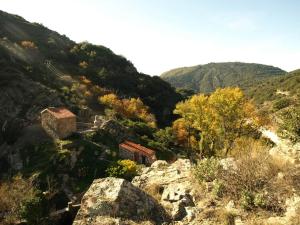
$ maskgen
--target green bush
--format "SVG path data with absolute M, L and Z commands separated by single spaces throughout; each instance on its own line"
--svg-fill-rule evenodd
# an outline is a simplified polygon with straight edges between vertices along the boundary
M 273 103 L 273 109 L 276 110 L 276 111 L 287 107 L 291 104 L 291 100 L 288 98 L 282 98 L 278 100 Z
M 106 172 L 107 176 L 114 177 L 123 178 L 129 180 L 130 180 L 135 176 L 137 175 L 137 165 L 134 161 L 130 160 L 119 160 L 115 163 L 112 163 L 109 168 L 107 168 Z
M 20 176 L 15 176 L 12 180 L 0 182 L 0 214 L 4 217 L 0 224 L 17 224 L 18 221 L 23 220 L 27 220 L 28 224 L 35 225 L 43 225 L 47 214 L 48 210 L 47 206 L 41 193 L 33 184 L 33 179 L 25 179 Z
M 125 120 L 124 120 L 120 123 L 123 125 L 130 128 L 133 132 L 141 136 L 143 136 L 145 135 L 149 137 L 153 137 L 152 136 L 155 131 L 155 129 L 151 127 L 147 124 L 145 122 L 139 121 L 135 121 L 127 119 Z
M 221 166 L 219 161 L 217 158 L 211 157 L 212 158 L 207 158 L 200 161 L 198 161 L 197 165 L 195 168 L 195 174 L 199 181 L 202 182 L 209 182 L 214 181 L 217 177 L 221 169 Z
M 289 138 L 293 141 L 296 141 L 300 139 L 300 107 L 296 107 L 286 111 L 281 114 L 281 118 L 283 122 L 281 123 L 280 128 L 281 133 L 288 137 Z
M 264 195 L 259 193 L 260 194 L 256 194 L 254 197 L 254 205 L 257 207 L 263 208 L 266 207 L 266 200 Z
M 216 180 L 213 181 L 213 187 L 212 192 L 214 196 L 219 197 L 223 197 L 224 191 L 225 191 L 225 187 L 222 181 L 216 179 Z
M 20 211 L 21 218 L 25 219 L 28 223 L 29 224 L 35 225 L 39 225 L 42 224 L 47 212 L 45 209 L 45 204 L 44 197 L 40 194 L 39 196 L 35 196 L 31 198 L 26 199 L 26 201 L 22 203 Z
M 241 194 L 240 203 L 243 209 L 248 210 L 252 209 L 254 205 L 254 197 L 252 193 L 248 191 L 243 191 Z

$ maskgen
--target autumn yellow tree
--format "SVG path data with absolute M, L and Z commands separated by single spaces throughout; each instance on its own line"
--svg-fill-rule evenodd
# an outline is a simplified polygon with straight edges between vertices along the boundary
M 226 88 L 222 89 L 218 89 L 209 96 L 204 95 L 202 94 L 196 95 L 185 101 L 177 104 L 176 108 L 174 112 L 182 117 L 178 120 L 190 125 L 191 128 L 197 131 L 200 138 L 199 139 L 197 149 L 201 155 L 212 155 L 223 149 L 226 155 L 233 146 L 234 140 L 239 137 L 246 135 L 257 130 L 260 121 L 254 105 L 246 99 L 242 91 L 238 88 Z M 178 121 L 174 121 L 173 127 L 175 126 Z
M 26 49 L 37 49 L 37 47 L 34 42 L 26 40 L 21 42 L 21 46 Z
M 149 108 L 142 102 L 140 98 L 120 99 L 119 99 L 117 95 L 110 93 L 112 94 L 107 94 L 100 97 L 99 96 L 99 101 L 100 103 L 105 105 L 112 109 L 119 115 L 126 118 L 131 119 L 139 119 L 147 123 L 151 126 L 155 128 L 156 124 L 155 116 L 149 112 Z

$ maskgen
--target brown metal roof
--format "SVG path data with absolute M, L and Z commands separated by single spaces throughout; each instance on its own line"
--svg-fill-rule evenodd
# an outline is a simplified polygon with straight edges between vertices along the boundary
M 121 143 L 119 146 L 129 151 L 133 152 L 137 152 L 150 156 L 155 155 L 155 151 L 153 150 L 140 145 L 141 144 L 137 144 L 129 141 L 124 141 L 126 142 Z
M 67 109 L 63 107 L 56 108 L 52 107 L 46 109 L 41 112 L 42 113 L 46 111 L 47 111 L 55 117 L 59 119 L 63 118 L 67 118 L 76 117 L 76 115 L 72 113 L 72 112 Z

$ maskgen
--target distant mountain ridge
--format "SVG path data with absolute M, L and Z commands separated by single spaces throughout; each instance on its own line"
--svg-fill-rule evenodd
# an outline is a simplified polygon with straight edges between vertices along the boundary
M 203 65 L 199 65 L 190 67 L 177 68 L 163 73 L 160 77 L 171 84 L 173 87 L 193 90 L 196 92 L 208 93 L 214 91 L 217 87 L 238 86 L 242 86 L 244 82 L 248 81 L 252 81 L 259 80 L 272 76 L 276 76 L 281 75 L 286 73 L 286 71 L 276 67 L 260 64 L 251 63 L 233 62 L 227 62 L 223 63 L 211 63 Z

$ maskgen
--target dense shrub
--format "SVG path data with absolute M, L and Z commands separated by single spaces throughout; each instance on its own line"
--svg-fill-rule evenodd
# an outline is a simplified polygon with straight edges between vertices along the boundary
M 136 120 L 140 120 L 146 122 L 149 126 L 154 127 L 156 127 L 156 120 L 154 115 L 150 113 L 150 111 L 149 107 L 144 104 L 141 100 L 140 98 L 120 99 L 117 95 L 113 94 L 108 94 L 103 96 L 99 97 L 99 102 L 104 105 L 114 110 L 117 114 L 123 118 L 131 119 Z
M 281 113 L 281 116 L 282 122 L 280 126 L 280 130 L 282 135 L 289 137 L 291 140 L 296 141 L 300 139 L 300 107 L 296 107 L 287 110 Z
M 115 163 L 112 163 L 110 167 L 106 170 L 106 173 L 108 176 L 122 178 L 129 180 L 130 180 L 135 176 L 137 175 L 137 165 L 134 161 L 128 160 L 120 160 Z
M 291 100 L 288 98 L 282 98 L 278 100 L 273 103 L 273 109 L 275 110 L 279 110 L 287 107 L 291 104 Z
M 22 41 L 21 44 L 22 47 L 28 49 L 37 49 L 37 48 L 34 42 L 30 41 L 29 41 L 25 40 L 27 41 Z
M 236 169 L 222 170 L 218 178 L 223 181 L 226 195 L 239 202 L 244 209 L 250 210 L 256 207 L 265 208 L 275 211 L 281 211 L 283 207 L 282 203 L 288 192 L 288 190 L 291 186 L 286 179 L 285 181 L 279 183 L 277 179 L 278 172 L 288 168 L 282 163 L 280 163 L 272 159 L 266 151 L 255 151 L 253 152 L 249 152 L 239 156 L 238 160 L 236 160 Z
M 203 182 L 203 181 L 207 182 L 211 182 L 218 178 L 219 173 L 221 169 L 221 166 L 219 161 L 217 158 L 211 157 L 213 158 L 207 158 L 200 161 L 199 160 L 195 168 L 195 174 L 199 181 Z
M 43 197 L 33 184 L 32 179 L 24 179 L 20 176 L 16 176 L 10 181 L 5 182 L 0 185 L 0 215 L 4 216 L 1 224 L 14 224 L 20 220 L 26 220 L 30 224 L 34 225 L 38 225 L 43 224 L 43 218 L 46 214 L 45 205 L 42 205 L 43 201 Z
M 195 177 L 201 182 L 209 182 L 211 187 L 206 190 L 216 197 L 230 199 L 246 210 L 254 210 L 261 209 L 278 213 L 283 213 L 285 208 L 285 203 L 286 199 L 291 197 L 295 191 L 300 191 L 300 168 L 295 168 L 288 164 L 279 160 L 272 158 L 267 151 L 261 144 L 250 139 L 241 139 L 239 143 L 236 143 L 235 151 L 239 150 L 242 152 L 234 154 L 235 159 L 226 163 L 215 158 L 206 159 L 199 161 L 194 170 Z M 245 149 L 242 151 L 243 145 Z
M 240 203 L 242 207 L 243 208 L 247 210 L 251 209 L 253 207 L 254 203 L 254 197 L 252 193 L 246 190 L 245 190 L 243 191 L 242 191 L 240 199 Z

